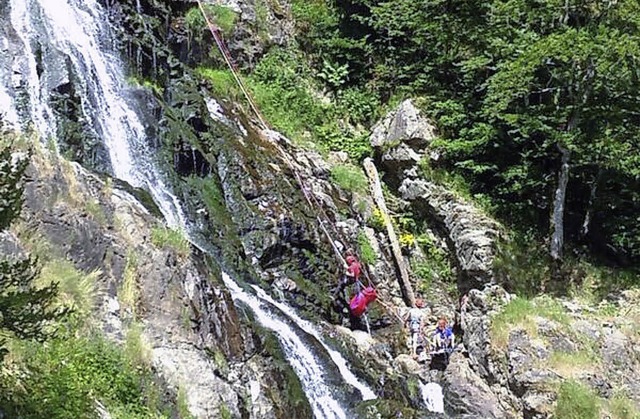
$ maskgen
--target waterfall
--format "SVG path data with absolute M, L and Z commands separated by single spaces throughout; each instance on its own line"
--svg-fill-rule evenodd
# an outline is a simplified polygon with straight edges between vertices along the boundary
M 346 413 L 332 394 L 331 390 L 324 382 L 324 372 L 313 353 L 304 345 L 300 338 L 288 325 L 268 311 L 264 304 L 253 296 L 243 291 L 227 274 L 223 272 L 222 276 L 225 283 L 232 294 L 234 300 L 240 301 L 247 305 L 254 313 L 258 322 L 263 326 L 275 332 L 281 344 L 290 364 L 299 377 L 303 387 L 314 413 L 317 418 L 328 418 L 347 419 Z
M 19 51 L 10 63 L 0 62 L 0 115 L 13 124 L 23 124 L 31 120 L 44 139 L 56 139 L 56 117 L 49 103 L 51 90 L 69 81 L 73 72 L 84 116 L 94 129 L 96 136 L 102 140 L 108 153 L 114 176 L 134 186 L 146 189 L 152 196 L 170 226 L 183 228 L 189 236 L 189 229 L 179 201 L 170 191 L 157 168 L 150 151 L 143 123 L 133 107 L 125 85 L 122 64 L 116 55 L 105 51 L 109 38 L 106 16 L 101 6 L 94 0 L 9 0 L 11 9 L 11 26 L 15 32 L 12 39 L 14 51 Z M 344 358 L 324 342 L 319 332 L 309 323 L 298 317 L 290 307 L 274 301 L 260 288 L 253 287 L 254 294 L 244 290 L 227 274 L 223 273 L 223 279 L 234 300 L 252 310 L 258 323 L 275 333 L 288 361 L 299 377 L 306 395 L 317 418 L 335 419 L 353 417 L 344 406 L 330 373 L 336 371 L 340 382 L 357 389 L 364 400 L 373 399 L 376 395 L 350 371 Z M 24 91 L 28 97 L 27 103 L 19 104 L 16 98 L 17 91 Z M 35 46 L 52 61 L 38 62 Z M 195 237 L 190 237 L 193 244 L 200 248 Z M 210 109 L 216 105 L 210 99 L 207 103 Z M 1 28 L 0 35 L 8 36 Z
M 444 413 L 444 398 L 442 388 L 439 384 L 431 382 L 426 384 L 420 383 L 420 388 L 423 401 L 427 409 L 428 410 L 435 413 Z
M 317 329 L 309 322 L 299 317 L 292 308 L 283 303 L 274 300 L 263 290 L 257 286 L 253 285 L 256 295 L 261 299 L 280 309 L 285 314 L 290 318 L 303 330 L 308 334 L 316 338 L 327 352 L 347 383 L 359 390 L 362 396 L 363 400 L 371 400 L 376 398 L 374 392 L 367 386 L 361 383 L 353 373 L 347 368 L 347 362 L 339 352 L 330 348 L 324 341 Z
M 114 176 L 136 187 L 144 188 L 150 192 L 169 225 L 176 228 L 186 223 L 178 199 L 170 193 L 155 165 L 148 145 L 146 133 L 138 115 L 130 105 L 133 101 L 128 95 L 121 63 L 118 57 L 104 51 L 101 47 L 109 37 L 107 20 L 100 5 L 94 0 L 75 2 L 71 0 L 11 0 L 11 22 L 24 48 L 24 63 L 17 63 L 20 74 L 26 74 L 26 87 L 30 100 L 29 119 L 34 122 L 38 130 L 44 138 L 55 138 L 55 116 L 48 102 L 51 90 L 59 85 L 69 81 L 72 75 L 66 73 L 67 62 L 71 63 L 75 76 L 80 80 L 76 88 L 80 96 L 83 115 L 94 129 L 97 137 L 102 139 L 108 152 Z M 38 54 L 50 56 L 52 61 L 36 62 L 36 54 L 32 45 L 39 45 L 42 51 Z M 45 79 L 40 81 L 40 74 L 45 70 Z

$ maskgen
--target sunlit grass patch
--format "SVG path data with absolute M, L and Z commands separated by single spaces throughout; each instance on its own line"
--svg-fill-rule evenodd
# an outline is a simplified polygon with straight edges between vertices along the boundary
M 118 292 L 118 298 L 123 308 L 129 311 L 134 318 L 136 315 L 138 302 L 140 294 L 138 279 L 138 271 L 137 258 L 134 252 L 129 252 L 127 256 L 125 268 L 123 274 L 122 283 Z
M 503 307 L 501 312 L 497 314 L 493 317 L 491 322 L 492 342 L 498 347 L 503 348 L 507 346 L 510 332 L 516 328 L 522 328 L 531 336 L 537 336 L 537 325 L 533 318 L 538 314 L 535 305 L 529 300 L 520 297 L 516 297 Z
M 190 251 L 190 245 L 183 232 L 179 230 L 168 228 L 163 226 L 153 227 L 151 234 L 151 240 L 154 245 L 159 248 L 170 248 L 176 251 L 179 256 L 184 257 L 188 256 Z
M 556 351 L 551 354 L 546 364 L 555 372 L 564 378 L 574 378 L 582 373 L 596 371 L 599 367 L 599 360 L 591 353 L 585 350 L 573 352 Z
M 331 179 L 341 188 L 351 192 L 368 192 L 368 181 L 362 170 L 358 167 L 351 165 L 337 165 L 331 168 Z
M 588 388 L 584 385 L 575 381 L 570 380 L 562 383 L 559 388 L 558 397 L 555 414 L 555 418 L 560 419 L 595 419 L 599 418 L 600 409 L 599 404 L 599 398 L 595 395 L 593 391 Z

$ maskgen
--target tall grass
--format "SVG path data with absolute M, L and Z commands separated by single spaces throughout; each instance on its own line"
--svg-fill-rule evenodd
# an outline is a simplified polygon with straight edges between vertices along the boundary
M 135 318 L 136 314 L 140 291 L 138 281 L 138 273 L 137 258 L 134 252 L 130 251 L 127 256 L 126 263 L 120 288 L 118 292 L 118 298 L 122 306 L 126 310 Z
M 359 167 L 352 165 L 337 165 L 331 168 L 331 179 L 339 186 L 343 189 L 352 192 L 368 192 L 368 182 L 366 177 Z
M 555 414 L 555 418 L 560 419 L 598 419 L 600 410 L 597 396 L 592 391 L 582 384 L 572 380 L 561 383 L 559 390 Z
M 162 226 L 158 226 L 151 229 L 151 241 L 156 247 L 173 249 L 180 257 L 188 257 L 190 250 L 190 245 L 184 234 L 184 232 Z

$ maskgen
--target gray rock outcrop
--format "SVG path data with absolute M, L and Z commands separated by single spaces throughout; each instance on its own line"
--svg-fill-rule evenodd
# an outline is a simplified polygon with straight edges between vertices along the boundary
M 97 304 L 94 320 L 107 337 L 117 342 L 124 342 L 132 327 L 139 327 L 142 345 L 148 350 L 149 362 L 174 399 L 182 391 L 191 414 L 199 418 L 218 418 L 230 413 L 231 417 L 272 418 L 280 400 L 274 400 L 272 391 L 284 391 L 281 369 L 274 367 L 258 347 L 259 339 L 246 324 L 240 323 L 233 303 L 220 284 L 216 284 L 197 253 L 152 241 L 152 230 L 163 228 L 158 220 L 128 192 L 74 164 L 58 158 L 36 155 L 29 169 L 21 224 L 17 230 L 30 232 L 20 239 L 37 242 L 48 249 L 48 257 L 68 261 L 84 273 L 96 272 Z M 21 246 L 14 234 L 5 233 L 0 239 L 0 250 L 13 252 Z M 239 413 L 242 406 L 251 406 L 249 412 Z M 129 291 L 125 291 L 124 281 L 129 281 Z
M 460 275 L 459 288 L 462 293 L 474 288 L 480 288 L 493 280 L 493 261 L 495 257 L 496 241 L 499 235 L 500 226 L 476 207 L 447 188 L 420 175 L 419 162 L 429 154 L 429 145 L 435 137 L 435 129 L 429 120 L 423 116 L 411 101 L 406 100 L 374 127 L 370 140 L 380 157 L 381 164 L 386 171 L 385 181 L 397 188 L 402 198 L 410 202 L 419 214 L 436 219 L 455 257 Z

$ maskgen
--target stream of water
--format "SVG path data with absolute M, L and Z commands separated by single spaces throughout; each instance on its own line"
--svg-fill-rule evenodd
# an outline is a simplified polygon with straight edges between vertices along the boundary
M 5 121 L 15 125 L 23 125 L 30 120 L 44 138 L 55 140 L 57 120 L 50 104 L 50 89 L 75 77 L 77 94 L 81 97 L 83 115 L 91 124 L 107 150 L 114 176 L 134 186 L 146 189 L 153 197 L 169 225 L 190 231 L 179 201 L 166 185 L 153 160 L 144 127 L 128 95 L 121 63 L 117 56 L 109 51 L 107 18 L 101 6 L 94 0 L 10 0 L 12 26 L 17 34 L 10 42 L 16 43 L 23 54 L 14 56 L 11 63 L 0 65 L 0 114 L 5 114 Z M 350 371 L 346 361 L 339 352 L 332 350 L 313 326 L 299 317 L 285 304 L 274 301 L 260 288 L 254 286 L 253 293 L 246 292 L 228 275 L 223 272 L 223 279 L 234 300 L 252 310 L 258 323 L 272 331 L 278 339 L 289 362 L 298 376 L 316 417 L 329 419 L 353 417 L 343 405 L 341 398 L 334 394 L 336 390 L 327 378 L 326 369 L 337 370 L 343 382 L 357 389 L 365 400 L 375 398 L 375 394 Z M 28 99 L 19 112 L 18 91 Z M 310 338 L 315 340 L 321 345 L 305 345 Z M 70 66 L 71 70 L 61 71 L 59 65 Z

